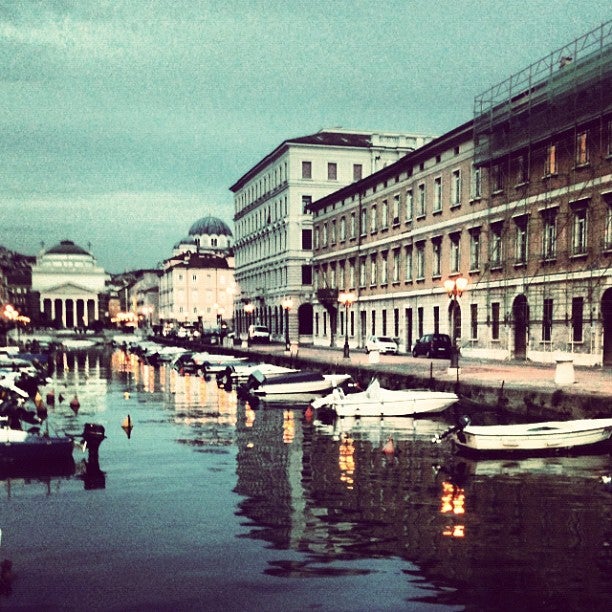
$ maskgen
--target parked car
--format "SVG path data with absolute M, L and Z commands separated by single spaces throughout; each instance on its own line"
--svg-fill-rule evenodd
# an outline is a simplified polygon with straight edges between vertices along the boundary
M 250 325 L 248 331 L 248 335 L 249 341 L 254 343 L 259 342 L 266 342 L 266 343 L 270 341 L 270 333 L 267 327 L 262 325 Z
M 386 336 L 380 336 L 372 335 L 367 338 L 365 346 L 365 350 L 367 354 L 371 351 L 378 351 L 381 353 L 387 353 L 398 354 L 398 346 L 393 338 Z
M 449 358 L 450 360 L 452 349 L 452 342 L 449 335 L 443 334 L 438 334 L 434 333 L 421 336 L 414 344 L 412 352 L 413 357 L 417 357 L 420 355 L 424 355 L 429 358 Z

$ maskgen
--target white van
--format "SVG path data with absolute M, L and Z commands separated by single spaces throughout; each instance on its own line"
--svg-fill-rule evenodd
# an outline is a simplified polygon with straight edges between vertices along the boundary
M 250 325 L 248 331 L 248 335 L 249 341 L 254 343 L 259 342 L 264 342 L 266 343 L 270 341 L 270 333 L 267 327 L 262 325 Z

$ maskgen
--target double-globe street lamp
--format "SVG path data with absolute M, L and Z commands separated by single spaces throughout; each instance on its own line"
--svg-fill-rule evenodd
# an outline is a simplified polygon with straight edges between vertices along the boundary
M 338 296 L 338 302 L 344 305 L 345 311 L 344 323 L 345 333 L 345 337 L 343 351 L 343 358 L 350 358 L 348 336 L 348 311 L 350 306 L 356 301 L 356 297 L 354 293 L 348 292 L 341 292 Z
M 285 350 L 290 351 L 291 349 L 289 331 L 289 312 L 293 305 L 293 301 L 289 296 L 282 301 L 282 306 L 285 312 Z
M 467 287 L 469 280 L 461 275 L 455 278 L 450 278 L 444 281 L 444 287 L 452 303 L 452 344 L 451 349 L 450 368 L 459 368 L 459 351 L 457 345 L 457 340 L 460 333 L 458 321 L 459 306 L 458 299 Z

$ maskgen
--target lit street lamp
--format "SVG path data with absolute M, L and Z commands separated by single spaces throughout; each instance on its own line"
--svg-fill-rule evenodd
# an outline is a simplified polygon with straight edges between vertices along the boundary
M 459 311 L 458 299 L 467 287 L 469 280 L 461 275 L 454 279 L 448 278 L 444 283 L 444 287 L 452 303 L 452 341 L 450 364 L 450 368 L 459 368 L 459 351 L 457 345 L 457 341 L 460 331 L 458 323 L 459 319 L 458 315 Z
M 290 352 L 291 347 L 290 343 L 289 330 L 289 311 L 292 307 L 293 301 L 290 297 L 283 299 L 282 306 L 285 311 L 285 350 Z
M 350 356 L 349 352 L 348 333 L 348 311 L 350 306 L 356 301 L 356 297 L 354 293 L 348 292 L 341 292 L 338 296 L 338 302 L 344 305 L 345 309 L 345 319 L 344 323 L 345 331 L 345 337 L 343 351 L 343 358 L 349 358 Z

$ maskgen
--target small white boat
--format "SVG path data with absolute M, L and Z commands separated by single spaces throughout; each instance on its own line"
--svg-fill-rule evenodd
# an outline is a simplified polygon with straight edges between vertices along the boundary
M 392 390 L 381 387 L 378 379 L 374 379 L 365 391 L 361 392 L 346 394 L 340 389 L 334 389 L 331 394 L 324 397 L 315 399 L 311 404 L 314 409 L 327 409 L 332 410 L 340 417 L 372 416 L 377 417 L 409 416 L 424 413 L 434 413 L 441 412 L 457 402 L 459 398 L 455 393 L 416 389 L 400 390 Z
M 269 380 L 276 376 L 298 371 L 297 369 L 265 363 L 227 363 L 225 368 L 221 371 L 217 372 L 216 377 L 218 386 L 227 388 L 241 383 L 245 383 L 254 372 L 259 371 Z
M 464 417 L 461 423 L 434 439 L 436 443 L 449 435 L 458 449 L 480 453 L 511 452 L 536 452 L 561 450 L 582 449 L 608 441 L 612 436 L 612 418 L 592 419 L 581 419 L 566 421 L 554 421 L 523 424 L 482 426 L 471 425 L 468 418 Z
M 257 396 L 267 396 L 296 394 L 323 393 L 351 380 L 351 376 L 347 374 L 322 374 L 318 372 L 300 370 L 270 377 L 266 377 L 261 371 L 257 370 L 250 375 L 246 384 L 241 386 L 242 393 L 251 394 Z
M 76 350 L 87 349 L 95 346 L 99 343 L 95 340 L 87 339 L 67 338 L 61 340 L 61 345 L 64 349 L 71 350 Z

